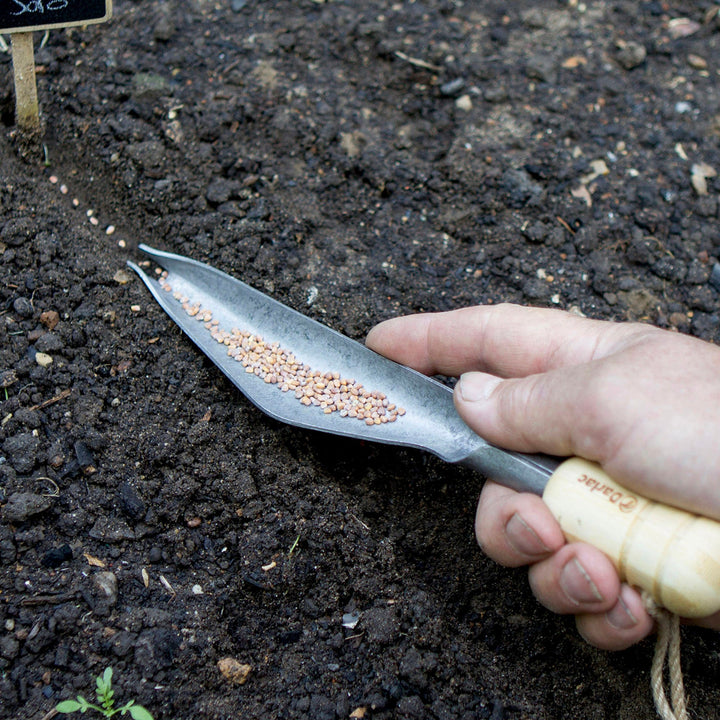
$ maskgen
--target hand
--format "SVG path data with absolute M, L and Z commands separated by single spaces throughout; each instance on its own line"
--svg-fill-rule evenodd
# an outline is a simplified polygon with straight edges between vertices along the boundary
M 500 305 L 474 307 L 446 313 L 416 315 L 389 320 L 371 329 L 366 342 L 373 350 L 425 373 L 461 376 L 454 393 L 457 411 L 474 431 L 497 446 L 524 452 L 542 452 L 562 456 L 576 455 L 597 462 L 619 483 L 651 498 L 720 520 L 720 347 L 644 324 L 614 323 L 584 319 L 561 311 Z M 476 517 L 476 534 L 480 545 L 491 558 L 507 566 L 529 565 L 529 581 L 537 599 L 552 611 L 575 615 L 579 631 L 588 642 L 601 648 L 619 650 L 638 642 L 652 631 L 653 625 L 636 590 L 620 582 L 612 562 L 596 548 L 580 543 L 566 544 L 559 526 L 540 498 L 487 482 L 481 494 Z M 720 613 L 696 622 L 720 630 Z

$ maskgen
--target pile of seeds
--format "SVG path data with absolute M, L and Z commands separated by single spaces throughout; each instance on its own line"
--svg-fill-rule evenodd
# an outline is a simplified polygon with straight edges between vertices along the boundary
M 227 355 L 242 365 L 248 374 L 253 374 L 266 383 L 277 386 L 282 392 L 291 393 L 302 405 L 319 407 L 326 414 L 338 412 L 341 417 L 354 418 L 363 421 L 369 426 L 393 422 L 405 414 L 405 410 L 390 402 L 384 393 L 368 390 L 353 379 L 342 378 L 339 373 L 316 370 L 302 363 L 294 354 L 275 343 L 267 343 L 262 337 L 234 327 L 230 331 L 220 328 L 218 320 L 213 318 L 212 311 L 194 303 L 177 291 L 172 294 L 188 315 L 200 321 L 218 343 L 227 346 Z M 160 276 L 161 287 L 167 292 L 174 292 L 167 280 L 168 272 L 164 270 Z

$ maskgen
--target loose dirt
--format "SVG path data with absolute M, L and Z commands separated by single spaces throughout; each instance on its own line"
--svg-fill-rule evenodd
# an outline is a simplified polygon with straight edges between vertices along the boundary
M 570 309 L 594 317 L 645 322 L 720 341 L 718 195 L 720 115 L 720 27 L 711 2 L 534 2 L 239 0 L 115 1 L 115 17 L 107 25 L 53 32 L 36 52 L 44 134 L 41 145 L 22 141 L 14 127 L 10 55 L 0 53 L 0 541 L 0 718 L 41 720 L 61 698 L 92 693 L 94 677 L 111 664 L 120 701 L 134 698 L 161 720 L 253 718 L 366 718 L 648 720 L 655 717 L 648 686 L 652 642 L 615 655 L 591 649 L 577 636 L 571 619 L 553 616 L 534 603 L 522 570 L 501 569 L 481 555 L 473 540 L 473 514 L 482 478 L 418 452 L 332 438 L 280 425 L 252 407 L 179 332 L 124 264 L 140 241 L 210 263 L 353 338 L 362 339 L 373 323 L 398 314 L 508 301 Z M 720 637 L 686 627 L 682 654 L 692 715 L 712 719 L 720 705 Z

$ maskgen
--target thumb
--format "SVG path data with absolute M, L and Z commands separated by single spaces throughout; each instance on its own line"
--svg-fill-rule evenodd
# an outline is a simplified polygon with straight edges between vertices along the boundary
M 483 372 L 469 372 L 461 375 L 455 389 L 454 396 L 456 408 L 463 419 L 475 432 L 486 440 L 501 447 L 523 452 L 542 452 L 559 455 L 568 455 L 578 451 L 573 447 L 574 423 L 572 408 L 567 407 L 563 397 L 552 391 L 552 380 L 547 373 L 532 375 L 522 378 L 502 379 Z

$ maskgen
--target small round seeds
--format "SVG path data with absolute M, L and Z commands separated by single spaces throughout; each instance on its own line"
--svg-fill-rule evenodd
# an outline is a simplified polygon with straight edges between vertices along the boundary
M 364 422 L 368 427 L 394 422 L 406 413 L 405 409 L 390 403 L 385 394 L 375 390 L 368 390 L 351 378 L 344 378 L 337 372 L 321 372 L 301 363 L 294 354 L 280 347 L 277 342 L 269 343 L 259 335 L 233 327 L 230 332 L 221 328 L 218 318 L 214 318 L 211 310 L 191 301 L 179 292 L 174 292 L 173 296 L 189 316 L 201 321 L 214 340 L 228 348 L 227 355 L 243 365 L 246 374 L 254 374 L 266 384 L 277 386 L 283 392 L 291 392 L 302 405 L 319 407 L 326 414 L 338 413 L 340 417 L 354 418 Z M 167 282 L 168 272 L 160 273 L 159 282 L 165 292 L 171 292 L 173 287 Z

